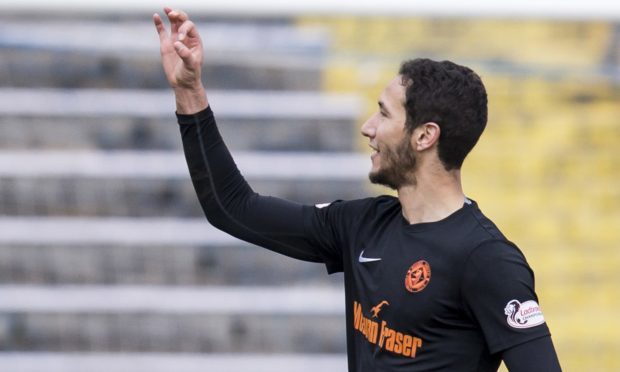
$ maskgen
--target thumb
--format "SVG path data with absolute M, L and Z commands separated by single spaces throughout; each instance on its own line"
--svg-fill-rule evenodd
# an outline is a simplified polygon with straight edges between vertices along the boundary
M 193 69 L 193 67 L 194 57 L 189 48 L 179 41 L 174 42 L 174 47 L 177 53 L 184 63 L 188 68 Z

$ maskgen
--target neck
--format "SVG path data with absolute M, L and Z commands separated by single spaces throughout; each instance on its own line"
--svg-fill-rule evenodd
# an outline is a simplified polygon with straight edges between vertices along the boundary
M 416 183 L 400 187 L 397 191 L 402 210 L 403 215 L 407 221 L 411 224 L 430 222 L 435 222 L 445 218 L 463 207 L 465 197 L 463 192 L 460 174 L 460 170 L 445 171 L 444 169 L 440 169 L 430 172 L 417 172 L 416 177 Z

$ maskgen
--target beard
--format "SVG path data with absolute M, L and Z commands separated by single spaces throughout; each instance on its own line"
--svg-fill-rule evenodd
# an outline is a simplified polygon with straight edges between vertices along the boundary
M 403 186 L 415 184 L 414 170 L 417 164 L 416 156 L 409 140 L 410 136 L 405 136 L 401 142 L 397 145 L 396 149 L 389 148 L 381 149 L 380 152 L 381 161 L 379 170 L 369 172 L 369 179 L 371 183 L 386 186 L 394 190 L 396 190 Z

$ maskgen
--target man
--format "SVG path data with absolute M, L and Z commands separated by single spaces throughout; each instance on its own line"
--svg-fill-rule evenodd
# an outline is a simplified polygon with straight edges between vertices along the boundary
M 362 132 L 372 147 L 370 181 L 396 189 L 398 197 L 383 196 L 351 201 L 338 201 L 323 207 L 302 205 L 254 193 L 241 175 L 220 136 L 201 81 L 203 54 L 201 39 L 195 26 L 184 12 L 164 8 L 172 28 L 170 35 L 157 13 L 154 20 L 160 39 L 163 68 L 175 93 L 177 112 L 186 158 L 194 186 L 207 219 L 215 226 L 239 238 L 298 259 L 324 263 L 330 273 L 344 271 L 345 285 L 348 357 L 349 371 L 496 371 L 502 359 L 511 371 L 560 371 L 560 366 L 534 290 L 534 277 L 522 253 L 481 213 L 475 202 L 464 196 L 459 172 L 464 159 L 481 135 L 487 121 L 487 96 L 480 78 L 468 68 L 451 63 L 419 59 L 405 62 L 397 75 L 379 96 L 379 111 L 362 124 Z

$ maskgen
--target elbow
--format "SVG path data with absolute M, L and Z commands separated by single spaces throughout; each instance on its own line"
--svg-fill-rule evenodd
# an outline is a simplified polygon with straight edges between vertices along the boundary
M 215 208 L 211 206 L 203 206 L 203 211 L 206 218 L 209 223 L 214 227 L 222 231 L 226 231 L 228 226 L 226 215 L 224 211 L 219 208 Z

